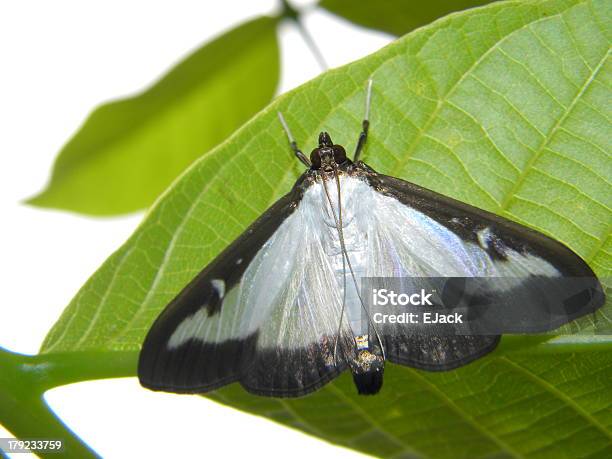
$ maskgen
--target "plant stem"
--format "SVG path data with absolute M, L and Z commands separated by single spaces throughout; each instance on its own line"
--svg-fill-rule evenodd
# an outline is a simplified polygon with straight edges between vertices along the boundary
M 28 358 L 20 364 L 22 371 L 34 379 L 43 391 L 50 388 L 82 381 L 89 380 L 136 376 L 138 351 L 84 351 L 82 352 L 75 352 L 40 354 L 33 356 L 21 356 Z
M 302 38 L 310 50 L 322 71 L 326 71 L 329 67 L 322 53 L 316 44 L 314 39 L 305 26 L 301 18 L 301 13 L 297 10 L 293 8 L 287 0 L 281 0 L 282 10 L 281 17 L 289 19 L 295 23 Z
M 63 446 L 62 457 L 89 458 L 95 458 L 99 456 L 91 449 L 54 414 L 51 409 L 42 398 L 42 396 L 16 399 L 13 393 L 7 393 L 6 388 L 0 388 L 0 423 L 8 429 L 18 439 L 38 439 L 61 440 Z M 57 458 L 58 454 L 53 452 L 36 451 L 37 456 L 44 458 Z
M 0 348 L 0 423 L 20 439 L 37 438 L 62 440 L 64 446 L 63 455 L 67 457 L 89 458 L 98 456 L 84 442 L 56 417 L 43 398 L 44 392 L 50 388 L 85 380 L 131 376 L 135 375 L 138 352 L 89 352 L 46 354 L 31 356 L 9 352 Z M 57 453 L 36 452 L 41 457 L 57 457 Z

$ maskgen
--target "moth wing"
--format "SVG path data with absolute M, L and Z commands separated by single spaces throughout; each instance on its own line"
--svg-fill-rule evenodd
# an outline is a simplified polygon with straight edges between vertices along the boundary
M 240 379 L 242 386 L 250 392 L 262 395 L 281 397 L 301 396 L 318 389 L 341 373 L 346 367 L 344 356 L 353 351 L 352 336 L 346 320 L 338 337 L 342 297 L 333 269 L 323 247 L 320 228 L 313 227 L 305 215 L 309 209 L 301 209 L 296 214 L 295 220 L 287 223 L 291 227 L 283 238 L 276 243 L 269 254 L 269 259 L 284 260 L 292 265 L 282 288 L 276 296 L 267 318 L 260 328 L 252 364 Z M 262 277 L 277 274 L 262 266 Z M 286 253 L 290 245 L 296 246 L 294 252 Z M 258 288 L 259 282 L 252 282 L 253 288 Z
M 244 367 L 252 358 L 257 329 L 260 322 L 256 315 L 244 316 L 251 311 L 243 311 L 241 325 L 237 326 L 230 312 L 237 314 L 237 295 L 242 278 L 259 251 L 292 212 L 292 204 L 298 197 L 292 192 L 280 199 L 195 277 L 165 308 L 152 325 L 143 343 L 139 358 L 138 375 L 142 385 L 151 389 L 179 392 L 204 392 L 235 381 Z
M 316 390 L 345 369 L 340 358 L 338 365 L 331 356 L 337 331 L 341 300 L 329 262 L 323 254 L 318 228 L 314 228 L 306 207 L 296 206 L 300 197 L 288 195 L 280 200 L 197 276 L 166 308 L 154 323 L 146 338 L 141 352 L 138 372 L 141 383 L 150 389 L 178 392 L 206 392 L 237 380 L 249 391 L 263 395 L 284 396 L 298 396 Z M 340 352 L 345 347 L 348 337 L 339 339 Z
M 481 292 L 485 292 L 494 308 L 487 309 L 478 304 L 482 297 L 475 297 L 473 303 L 467 305 L 469 311 L 485 315 L 482 322 L 494 325 L 503 324 L 505 332 L 544 332 L 594 311 L 603 305 L 605 298 L 600 284 L 592 270 L 583 260 L 564 245 L 546 236 L 504 218 L 393 177 L 375 174 L 367 180 L 377 192 L 373 194 L 375 212 L 371 213 L 368 235 L 369 245 L 369 277 L 406 277 L 422 283 L 413 287 L 431 289 L 425 278 L 436 277 L 476 278 Z M 500 339 L 493 333 L 469 334 L 459 326 L 456 336 L 433 336 L 414 333 L 420 328 L 399 324 L 383 324 L 382 329 L 388 359 L 394 362 L 431 370 L 445 370 L 461 366 L 493 350 Z

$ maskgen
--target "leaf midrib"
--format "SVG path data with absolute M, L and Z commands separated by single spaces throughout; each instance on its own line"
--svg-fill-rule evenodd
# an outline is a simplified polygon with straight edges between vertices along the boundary
M 436 106 L 419 132 L 409 147 L 405 155 L 397 161 L 397 165 L 395 166 L 395 170 L 402 170 L 410 160 L 421 141 L 426 131 L 428 131 L 432 124 L 434 122 L 443 106 L 447 103 L 462 82 L 492 53 L 503 43 L 515 34 L 526 28 L 530 27 L 538 23 L 549 20 L 562 15 L 562 13 L 576 6 L 572 4 L 554 15 L 544 17 L 527 23 L 522 26 L 515 29 L 510 33 L 495 42 L 470 66 L 442 97 L 439 98 Z
M 610 49 L 609 48 L 596 67 L 591 72 L 589 77 L 579 89 L 571 102 L 559 118 L 528 161 L 513 186 L 502 200 L 500 207 L 500 211 L 506 211 L 510 202 L 515 196 L 523 184 L 526 177 L 543 152 L 544 152 L 547 146 L 567 118 L 590 85 L 593 82 L 609 56 Z
M 500 360 L 508 364 L 518 372 L 524 374 L 538 385 L 543 388 L 549 393 L 562 402 L 590 424 L 605 435 L 612 442 L 612 433 L 601 424 L 600 422 L 584 409 L 570 397 L 528 369 L 511 360 L 506 357 L 500 357 Z

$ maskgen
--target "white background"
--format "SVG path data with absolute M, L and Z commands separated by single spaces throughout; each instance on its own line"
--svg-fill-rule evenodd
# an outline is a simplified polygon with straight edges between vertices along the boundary
M 104 101 L 136 92 L 152 83 L 181 57 L 231 26 L 259 14 L 273 13 L 278 3 L 274 0 L 174 1 L 37 1 L 1 2 L 0 7 L 0 283 L 0 346 L 19 352 L 36 353 L 46 333 L 79 288 L 94 271 L 133 231 L 142 215 L 108 219 L 94 219 L 67 213 L 31 208 L 19 203 L 41 189 L 48 179 L 54 157 L 93 107 Z M 153 393 L 139 387 L 136 377 L 76 384 L 51 391 L 46 398 L 62 419 L 104 457 L 240 457 L 263 455 L 270 457 L 358 457 L 357 453 L 339 448 L 268 421 L 214 403 L 201 397 Z M 377 50 L 391 40 L 388 36 L 360 29 L 319 10 L 309 12 L 305 21 L 331 66 L 339 66 Z M 293 26 L 285 23 L 280 33 L 283 71 L 280 91 L 285 91 L 316 76 L 320 69 Z M 294 0 L 293 5 L 309 6 L 312 2 Z M 11 435 L 0 427 L 0 438 Z

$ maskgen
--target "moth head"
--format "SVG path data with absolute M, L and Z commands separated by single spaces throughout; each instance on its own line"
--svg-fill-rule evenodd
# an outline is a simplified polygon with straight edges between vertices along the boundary
M 326 172 L 330 172 L 334 170 L 336 165 L 339 165 L 347 161 L 346 153 L 344 149 L 341 145 L 334 144 L 330 136 L 327 132 L 321 132 L 319 136 L 319 146 L 312 151 L 310 157 L 313 169 L 317 170 L 321 169 Z

